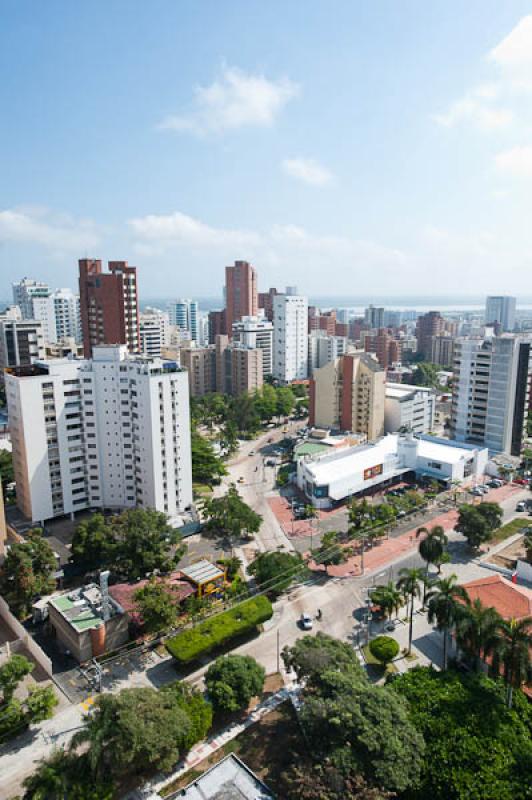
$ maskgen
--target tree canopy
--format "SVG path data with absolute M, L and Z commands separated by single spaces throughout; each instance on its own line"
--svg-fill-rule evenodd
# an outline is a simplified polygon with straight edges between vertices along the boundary
M 201 435 L 194 427 L 191 431 L 191 445 L 192 473 L 193 481 L 198 483 L 211 485 L 219 482 L 221 477 L 228 473 L 220 457 L 216 455 L 213 445 L 206 437 Z
M 233 542 L 242 536 L 256 533 L 260 528 L 263 518 L 258 514 L 241 498 L 235 485 L 233 483 L 223 497 L 205 499 L 203 505 L 203 514 L 207 518 L 205 530 L 217 536 L 224 537 Z
M 205 678 L 205 683 L 215 711 L 220 712 L 232 712 L 246 708 L 253 697 L 261 694 L 263 688 L 265 676 L 265 670 L 256 660 L 249 656 L 229 655 L 217 659 L 208 669 Z
M 502 510 L 498 504 L 483 502 L 476 506 L 462 505 L 459 509 L 459 518 L 456 526 L 456 530 L 462 533 L 467 540 L 469 545 L 474 549 L 479 548 L 481 544 L 491 539 L 493 531 L 500 526 L 502 519 Z
M 248 572 L 254 576 L 259 590 L 263 590 L 275 597 L 285 591 L 291 584 L 296 576 L 302 575 L 304 571 L 303 562 L 300 555 L 281 551 L 270 551 L 258 555 L 248 568 Z
M 170 629 L 175 625 L 177 617 L 177 605 L 170 586 L 163 581 L 152 580 L 135 593 L 134 599 L 143 622 L 144 629 L 149 633 L 156 633 Z
M 24 617 L 29 613 L 32 603 L 36 597 L 48 594 L 55 588 L 56 582 L 53 576 L 57 566 L 56 558 L 50 544 L 42 535 L 40 530 L 33 530 L 28 533 L 26 539 L 22 542 L 16 542 L 10 547 L 3 564 L 0 568 L 0 594 L 4 597 L 14 614 L 20 618 Z

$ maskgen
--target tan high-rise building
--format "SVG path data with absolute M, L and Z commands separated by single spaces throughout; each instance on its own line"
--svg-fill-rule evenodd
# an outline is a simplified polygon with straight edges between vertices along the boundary
M 449 335 L 439 335 L 432 338 L 431 361 L 432 363 L 446 367 L 452 367 L 453 361 L 453 357 L 454 337 Z
M 180 348 L 180 364 L 187 369 L 189 378 L 190 397 L 198 397 L 217 391 L 216 378 L 216 350 L 212 346 L 204 348 L 196 347 L 191 345 Z
M 235 261 L 234 266 L 226 266 L 226 281 L 225 292 L 226 308 L 225 323 L 227 336 L 232 337 L 233 323 L 247 316 L 257 316 L 258 310 L 257 275 L 253 266 L 245 261 Z
M 310 382 L 310 407 L 309 424 L 326 428 L 338 428 L 342 430 L 365 434 L 369 442 L 383 435 L 384 431 L 385 388 L 386 374 L 376 359 L 369 353 L 355 352 L 341 356 L 323 367 L 315 370 L 313 378 Z

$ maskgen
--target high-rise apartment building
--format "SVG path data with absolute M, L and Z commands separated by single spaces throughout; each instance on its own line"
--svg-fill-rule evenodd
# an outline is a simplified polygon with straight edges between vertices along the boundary
M 144 355 L 156 358 L 160 358 L 163 351 L 169 343 L 169 318 L 168 314 L 158 309 L 150 308 L 146 308 L 139 317 L 140 352 Z
M 173 518 L 192 503 L 192 490 L 188 379 L 185 371 L 172 362 L 130 356 L 124 346 L 94 346 L 92 359 L 40 361 L 30 366 L 8 370 L 5 375 L 18 506 L 32 523 L 90 508 L 121 509 L 137 507 L 153 508 Z
M 225 301 L 226 305 L 226 317 L 225 322 L 227 335 L 231 337 L 233 323 L 246 316 L 257 316 L 258 310 L 257 275 L 253 265 L 245 261 L 235 261 L 234 265 L 226 267 Z
M 347 337 L 334 336 L 330 336 L 321 330 L 312 330 L 308 337 L 308 365 L 309 375 L 312 375 L 315 370 L 320 368 L 347 352 L 348 344 Z
M 385 388 L 385 415 L 384 420 L 386 433 L 401 432 L 411 432 L 415 434 L 427 434 L 434 431 L 436 407 L 436 394 L 432 389 L 413 385 L 388 382 Z
M 188 298 L 186 299 L 178 299 L 169 304 L 168 309 L 170 324 L 176 326 L 182 331 L 187 331 L 189 334 L 189 339 L 194 342 L 199 344 L 198 319 L 199 313 L 198 302 Z
M 375 353 L 379 364 L 385 369 L 400 361 L 401 357 L 401 345 L 389 331 L 389 329 L 381 328 L 376 332 L 367 334 L 364 338 L 364 347 L 365 351 Z
M 263 387 L 263 368 L 262 363 L 263 351 L 258 348 L 252 348 L 238 342 L 230 342 L 228 337 L 224 335 L 219 335 L 216 340 L 215 348 L 216 372 L 216 391 L 236 396 L 245 392 L 253 393 Z
M 34 313 L 33 302 L 34 298 L 47 298 L 51 292 L 48 284 L 30 279 L 25 277 L 20 281 L 12 284 L 12 288 L 14 304 L 19 306 L 23 319 L 35 319 Z
M 258 292 L 258 308 L 262 310 L 266 319 L 272 322 L 273 320 L 273 300 L 274 296 L 278 293 L 277 289 L 272 287 L 266 292 Z
M 416 326 L 417 348 L 418 353 L 422 355 L 425 360 L 430 360 L 432 352 L 432 341 L 433 337 L 442 335 L 444 331 L 445 322 L 439 311 L 430 311 L 425 314 L 418 317 Z
M 226 309 L 221 310 L 211 310 L 208 314 L 208 340 L 209 344 L 215 344 L 217 336 L 226 335 L 227 326 L 226 325 Z
M 453 363 L 454 374 L 451 419 L 452 436 L 457 440 L 482 445 L 494 452 L 502 452 L 518 456 L 522 448 L 528 413 L 530 409 L 532 362 L 532 347 L 530 339 L 508 335 L 484 339 L 474 339 L 460 338 L 455 340 Z
M 246 316 L 241 318 L 241 320 L 233 324 L 233 342 L 239 343 L 253 349 L 257 348 L 262 350 L 262 361 L 263 377 L 272 374 L 273 324 L 268 320 L 262 317 L 250 317 Z
M 453 362 L 453 357 L 454 337 L 446 334 L 433 337 L 432 340 L 431 362 L 446 367 L 450 367 Z
M 310 401 L 309 424 L 327 428 L 338 428 L 342 430 L 365 435 L 369 442 L 383 435 L 384 431 L 385 387 L 385 372 L 371 354 L 358 351 L 346 354 L 323 367 L 315 371 L 310 383 Z
M 284 382 L 308 378 L 308 301 L 306 297 L 298 295 L 295 287 L 287 287 L 285 294 L 279 294 L 274 297 L 274 331 L 273 354 L 273 374 L 275 378 Z
M 187 370 L 189 381 L 190 397 L 198 397 L 217 391 L 216 372 L 216 350 L 213 345 L 205 347 L 197 347 L 192 344 L 189 344 L 180 348 L 180 364 Z
M 2 370 L 8 367 L 28 366 L 37 360 L 45 358 L 45 344 L 41 322 L 32 320 L 21 320 L 2 318 L 0 322 L 0 369 Z
M 124 261 L 108 262 L 109 273 L 102 273 L 102 260 L 88 259 L 80 259 L 79 265 L 80 310 L 84 350 L 85 357 L 90 358 L 94 346 L 109 344 L 125 344 L 129 352 L 139 352 L 140 347 L 139 328 L 139 317 L 136 267 L 130 266 Z
M 80 309 L 79 296 L 73 292 L 68 288 L 62 288 L 54 291 L 51 296 L 53 304 L 54 310 L 56 341 L 59 342 L 72 338 L 77 343 L 82 342 Z
M 515 320 L 516 298 L 511 296 L 489 296 L 486 301 L 485 320 L 486 325 L 499 324 L 503 332 L 512 332 L 515 328 Z
M 384 317 L 385 311 L 384 307 L 377 307 L 370 304 L 365 310 L 364 317 L 364 321 L 369 328 L 374 329 L 384 328 Z

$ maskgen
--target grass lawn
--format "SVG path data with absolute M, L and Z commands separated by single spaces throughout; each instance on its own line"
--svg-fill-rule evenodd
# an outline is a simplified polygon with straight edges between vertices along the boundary
M 532 520 L 526 516 L 521 517 L 513 520 L 495 531 L 491 540 L 492 543 L 498 543 L 521 531 L 521 529 L 528 527 L 532 527 Z
M 384 667 L 381 662 L 377 660 L 370 650 L 368 645 L 364 645 L 362 648 L 363 655 L 368 668 L 368 677 L 375 679 L 379 679 L 389 674 L 393 674 L 398 671 L 392 661 Z
M 287 701 L 236 737 L 163 790 L 162 796 L 167 797 L 173 792 L 186 786 L 230 753 L 234 753 L 261 779 L 268 785 L 277 797 L 282 797 L 280 775 L 296 760 L 302 765 L 306 759 L 305 752 L 306 746 L 291 702 Z

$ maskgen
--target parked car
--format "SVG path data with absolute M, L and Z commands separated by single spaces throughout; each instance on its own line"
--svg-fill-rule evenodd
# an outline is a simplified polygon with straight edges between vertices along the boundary
M 303 630 L 311 630 L 313 627 L 313 622 L 312 618 L 309 614 L 303 613 L 299 619 L 300 625 Z
M 523 485 L 525 486 L 528 485 L 528 480 L 524 478 L 515 478 L 513 482 L 516 484 Z
M 272 467 L 276 466 L 277 463 L 275 459 L 267 459 L 265 462 L 266 466 Z
M 524 512 L 527 508 L 527 506 L 525 502 L 523 501 L 521 501 L 516 504 L 516 509 L 515 507 L 516 512 Z
M 481 487 L 475 487 L 471 489 L 470 488 L 470 493 L 474 496 L 478 497 L 482 497 L 485 493 L 479 488 Z
M 254 456 L 255 454 L 255 450 L 250 450 L 248 454 L 250 456 Z
M 483 494 L 487 494 L 489 491 L 490 489 L 491 488 L 483 484 L 477 487 Z
M 243 476 L 241 476 L 237 479 L 237 483 L 242 484 L 246 481 L 245 480 Z

